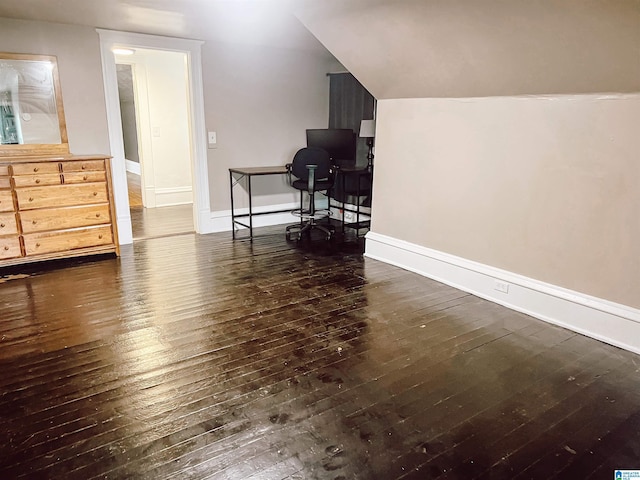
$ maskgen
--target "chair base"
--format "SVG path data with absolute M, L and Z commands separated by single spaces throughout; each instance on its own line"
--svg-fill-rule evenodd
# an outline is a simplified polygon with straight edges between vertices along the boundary
M 331 225 L 324 225 L 315 222 L 315 218 L 305 223 L 302 223 L 286 226 L 286 239 L 289 240 L 295 239 L 300 241 L 304 233 L 305 234 L 310 236 L 312 230 L 315 229 L 319 230 L 325 233 L 327 241 L 331 240 L 333 235 L 335 232 L 335 228 Z

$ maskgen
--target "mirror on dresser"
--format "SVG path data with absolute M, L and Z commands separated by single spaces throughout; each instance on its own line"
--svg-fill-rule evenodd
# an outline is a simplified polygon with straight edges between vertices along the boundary
M 56 56 L 7 53 L 0 53 L 0 156 L 23 155 L 64 154 L 69 152 L 65 119 Z
M 33 262 L 97 254 L 119 254 L 109 155 L 71 155 L 69 149 L 56 57 L 50 56 L 0 53 L 0 268 Z

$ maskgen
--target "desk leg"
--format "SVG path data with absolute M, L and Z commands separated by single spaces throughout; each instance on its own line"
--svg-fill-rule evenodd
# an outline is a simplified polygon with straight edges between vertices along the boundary
M 345 192 L 346 188 L 346 184 L 345 179 L 346 175 L 344 173 L 340 173 L 340 175 L 342 179 L 342 193 L 341 191 L 342 199 L 342 217 L 341 228 L 342 232 L 341 232 L 344 236 L 345 230 L 345 217 L 346 213 L 345 208 L 345 202 L 346 196 Z
M 360 220 L 360 206 L 361 200 L 360 196 L 361 192 L 361 182 L 362 176 L 359 172 L 356 176 L 356 179 L 358 183 L 357 188 L 357 197 L 356 203 L 357 201 L 356 212 L 356 228 L 357 226 L 356 234 L 356 238 L 359 238 L 360 232 L 360 226 L 359 228 Z
M 229 171 L 230 181 L 230 191 L 231 209 L 232 231 L 232 238 L 234 241 L 236 236 L 235 233 L 235 222 L 234 207 L 233 180 L 233 173 Z
M 251 175 L 247 176 L 248 185 L 249 207 L 249 225 L 250 239 L 252 242 L 253 238 L 253 232 L 252 211 L 252 198 L 251 179 Z

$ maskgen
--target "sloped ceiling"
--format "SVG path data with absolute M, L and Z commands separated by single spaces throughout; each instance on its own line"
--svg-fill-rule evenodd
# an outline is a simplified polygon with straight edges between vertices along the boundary
M 509 95 L 640 91 L 640 0 L 301 0 L 296 11 L 297 16 L 342 64 L 347 68 L 378 98 L 469 97 Z

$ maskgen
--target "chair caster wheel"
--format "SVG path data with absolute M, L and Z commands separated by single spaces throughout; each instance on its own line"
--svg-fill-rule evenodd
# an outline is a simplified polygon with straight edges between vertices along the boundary
M 292 234 L 291 232 L 287 231 L 286 234 L 286 240 L 289 241 L 295 240 L 298 241 L 302 238 L 301 237 L 300 233 L 296 233 Z

